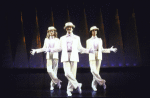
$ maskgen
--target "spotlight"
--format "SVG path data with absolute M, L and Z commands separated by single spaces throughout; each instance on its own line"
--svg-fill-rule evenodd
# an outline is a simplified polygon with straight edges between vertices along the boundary
M 129 63 L 126 63 L 126 66 L 129 66 Z
M 133 65 L 135 66 L 138 65 L 134 63 Z
M 119 66 L 122 66 L 122 64 L 119 64 Z
M 111 64 L 111 66 L 114 66 L 114 64 Z

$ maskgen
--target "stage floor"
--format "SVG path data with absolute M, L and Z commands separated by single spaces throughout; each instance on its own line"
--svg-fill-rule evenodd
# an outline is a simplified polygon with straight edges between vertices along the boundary
M 82 83 L 83 84 L 82 89 L 82 94 L 80 94 L 75 90 L 73 91 L 72 96 L 73 97 L 103 97 L 110 98 L 115 97 L 120 98 L 124 97 L 125 98 L 143 97 L 148 95 L 149 91 L 147 90 L 149 82 L 149 79 L 144 78 L 147 76 L 149 77 L 149 74 L 146 75 L 147 72 L 130 71 L 126 70 L 127 71 L 115 71 L 117 72 L 111 71 L 104 71 L 100 72 L 101 77 L 106 80 L 106 83 L 107 87 L 105 91 L 102 86 L 98 86 L 98 91 L 94 92 L 91 87 L 92 78 L 92 74 L 90 72 L 86 71 L 78 72 L 77 75 L 77 81 Z M 41 98 L 60 97 L 67 97 L 66 90 L 67 84 L 67 80 L 65 76 L 63 70 L 61 73 L 58 69 L 58 76 L 62 81 L 62 88 L 59 90 L 56 85 L 54 91 L 50 91 L 50 80 L 51 80 L 47 72 L 35 72 L 29 71 L 31 72 L 24 70 L 24 72 L 20 71 L 9 71 L 4 73 L 4 75 L 2 72 L 2 95 L 5 96 L 4 98 L 12 97 L 17 98 Z

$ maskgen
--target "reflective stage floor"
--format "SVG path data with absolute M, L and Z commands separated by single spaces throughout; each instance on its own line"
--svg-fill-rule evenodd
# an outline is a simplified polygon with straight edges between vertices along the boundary
M 111 98 L 115 97 L 120 98 L 132 98 L 139 97 L 143 98 L 143 97 L 148 95 L 149 94 L 149 90 L 147 90 L 148 86 L 149 86 L 150 80 L 148 79 L 149 75 L 148 69 L 140 69 L 142 68 L 131 69 L 125 68 L 127 69 L 115 69 L 115 71 L 112 67 L 111 69 L 105 69 L 100 72 L 101 77 L 106 80 L 106 83 L 107 87 L 105 91 L 102 86 L 97 86 L 98 91 L 94 92 L 91 87 L 92 78 L 92 74 L 91 74 L 89 69 L 79 69 L 77 73 L 77 81 L 83 84 L 82 87 L 82 94 L 78 94 L 77 90 L 73 90 L 72 97 L 99 97 L 104 98 L 102 97 Z M 2 75 L 2 82 L 1 80 L 2 86 L 2 95 L 0 96 L 5 96 L 1 98 L 5 98 L 33 98 L 40 98 L 61 97 L 67 97 L 66 90 L 67 84 L 67 80 L 65 76 L 64 75 L 63 69 L 58 69 L 58 78 L 62 80 L 62 89 L 61 87 L 60 91 L 56 85 L 54 91 L 50 91 L 50 80 L 51 80 L 45 69 L 40 70 L 16 69 L 10 69 L 12 70 L 4 69 Z

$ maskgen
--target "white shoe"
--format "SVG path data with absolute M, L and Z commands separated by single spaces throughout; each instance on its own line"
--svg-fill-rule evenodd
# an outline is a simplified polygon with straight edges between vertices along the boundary
M 54 90 L 54 87 L 52 86 L 51 85 L 50 90 Z
M 93 91 L 97 91 L 97 87 L 96 89 L 97 83 L 93 83 L 95 82 L 93 80 L 91 86 L 93 90 Z
M 97 88 L 94 86 L 92 86 L 93 91 L 97 91 Z
M 67 91 L 67 95 L 69 96 L 73 96 L 72 95 L 70 91 Z
M 83 83 L 79 83 L 78 87 L 77 88 L 79 93 L 81 94 L 82 92 L 82 88 L 81 90 L 82 84 Z
M 106 88 L 106 84 L 104 82 L 103 87 L 105 90 Z
M 57 84 L 57 85 L 59 88 L 60 90 L 61 88 L 61 82 L 63 81 L 59 81 Z

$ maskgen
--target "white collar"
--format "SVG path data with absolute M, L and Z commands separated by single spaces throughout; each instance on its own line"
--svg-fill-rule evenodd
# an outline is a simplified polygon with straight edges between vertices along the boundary
M 98 37 L 96 35 L 95 37 L 93 36 L 90 38 L 95 39 Z
M 67 32 L 66 36 L 71 35 L 69 36 L 73 36 L 73 32 L 72 31 L 69 35 Z
M 49 39 L 54 39 L 54 36 L 50 36 Z

